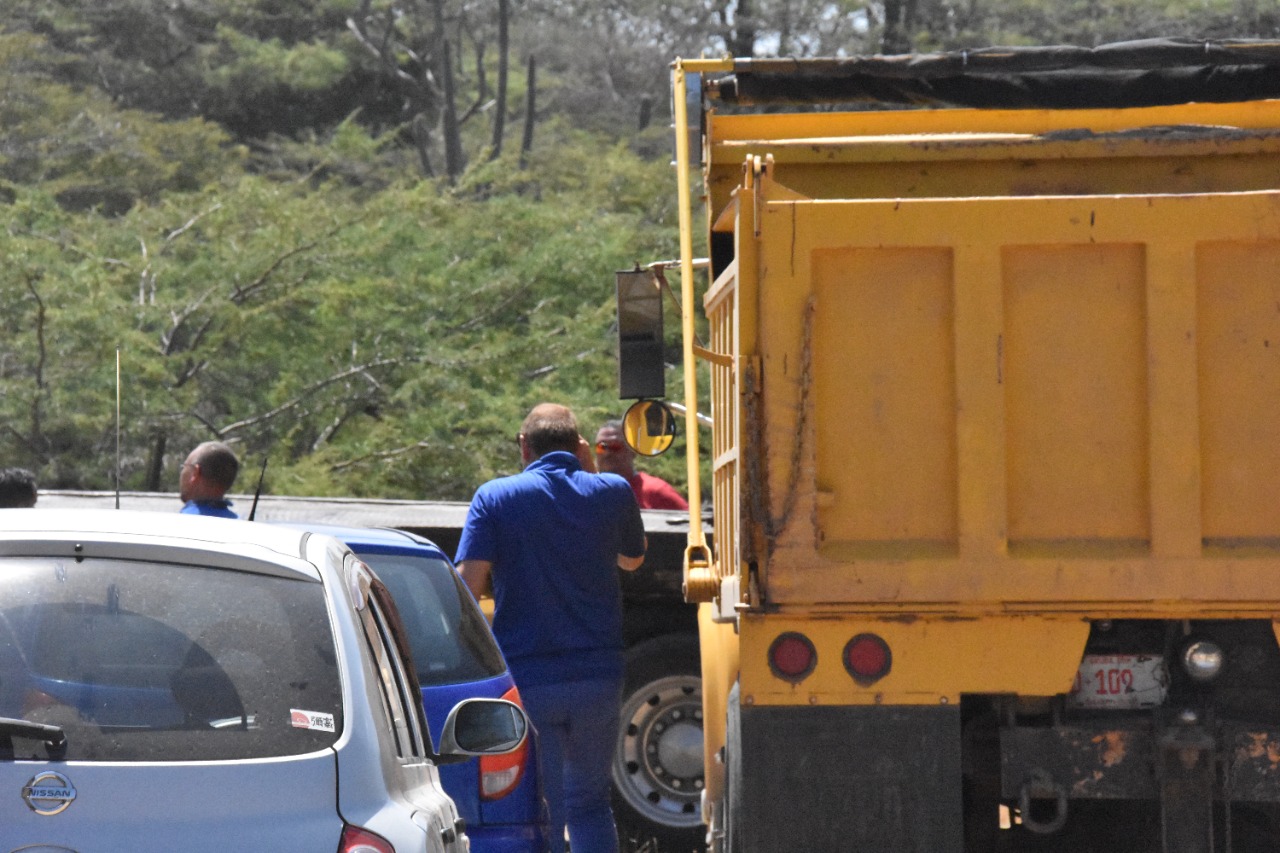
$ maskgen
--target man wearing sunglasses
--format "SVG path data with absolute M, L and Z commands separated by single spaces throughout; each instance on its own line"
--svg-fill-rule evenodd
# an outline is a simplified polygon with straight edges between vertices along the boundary
M 688 510 L 688 503 L 672 485 L 659 477 L 638 471 L 634 467 L 635 452 L 625 443 L 622 423 L 618 419 L 605 422 L 599 429 L 595 442 L 596 464 L 599 471 L 618 474 L 629 481 L 641 509 L 665 509 Z

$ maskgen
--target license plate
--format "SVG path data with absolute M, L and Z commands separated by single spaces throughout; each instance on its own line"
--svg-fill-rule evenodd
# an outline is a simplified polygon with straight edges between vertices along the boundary
M 1156 707 L 1163 703 L 1167 692 L 1167 677 L 1161 656 L 1156 655 L 1086 655 L 1080 665 L 1072 688 L 1067 698 L 1068 704 L 1076 708 L 1124 710 Z

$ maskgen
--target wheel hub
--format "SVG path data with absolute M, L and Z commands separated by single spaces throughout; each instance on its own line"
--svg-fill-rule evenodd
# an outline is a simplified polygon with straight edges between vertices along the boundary
M 675 828 L 688 828 L 701 824 L 700 799 L 704 783 L 702 715 L 699 679 L 695 676 L 680 675 L 662 678 L 648 684 L 628 697 L 622 709 L 622 720 L 613 768 L 615 783 L 620 793 L 634 809 L 656 823 Z

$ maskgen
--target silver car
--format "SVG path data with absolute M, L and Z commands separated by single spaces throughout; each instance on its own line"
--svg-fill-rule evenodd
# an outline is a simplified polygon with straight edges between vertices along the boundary
M 470 848 L 455 806 L 440 788 L 435 763 L 518 749 L 529 725 L 521 709 L 503 700 L 467 700 L 452 709 L 436 753 L 426 731 L 416 678 L 392 599 L 375 575 L 345 546 L 330 537 L 277 526 L 199 517 L 118 511 L 0 510 L 0 851 L 180 850 L 193 853 L 241 849 L 327 853 L 463 853 Z

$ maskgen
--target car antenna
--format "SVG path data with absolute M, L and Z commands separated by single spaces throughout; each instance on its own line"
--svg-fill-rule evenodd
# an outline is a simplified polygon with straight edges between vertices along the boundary
M 121 348 L 117 345 L 116 350 L 116 406 L 115 410 L 116 430 L 115 488 L 115 509 L 120 509 L 121 486 L 120 480 L 121 464 Z
M 256 515 L 256 511 L 263 486 L 264 479 L 269 457 L 264 455 L 250 512 L 247 519 L 249 521 L 253 521 Z

